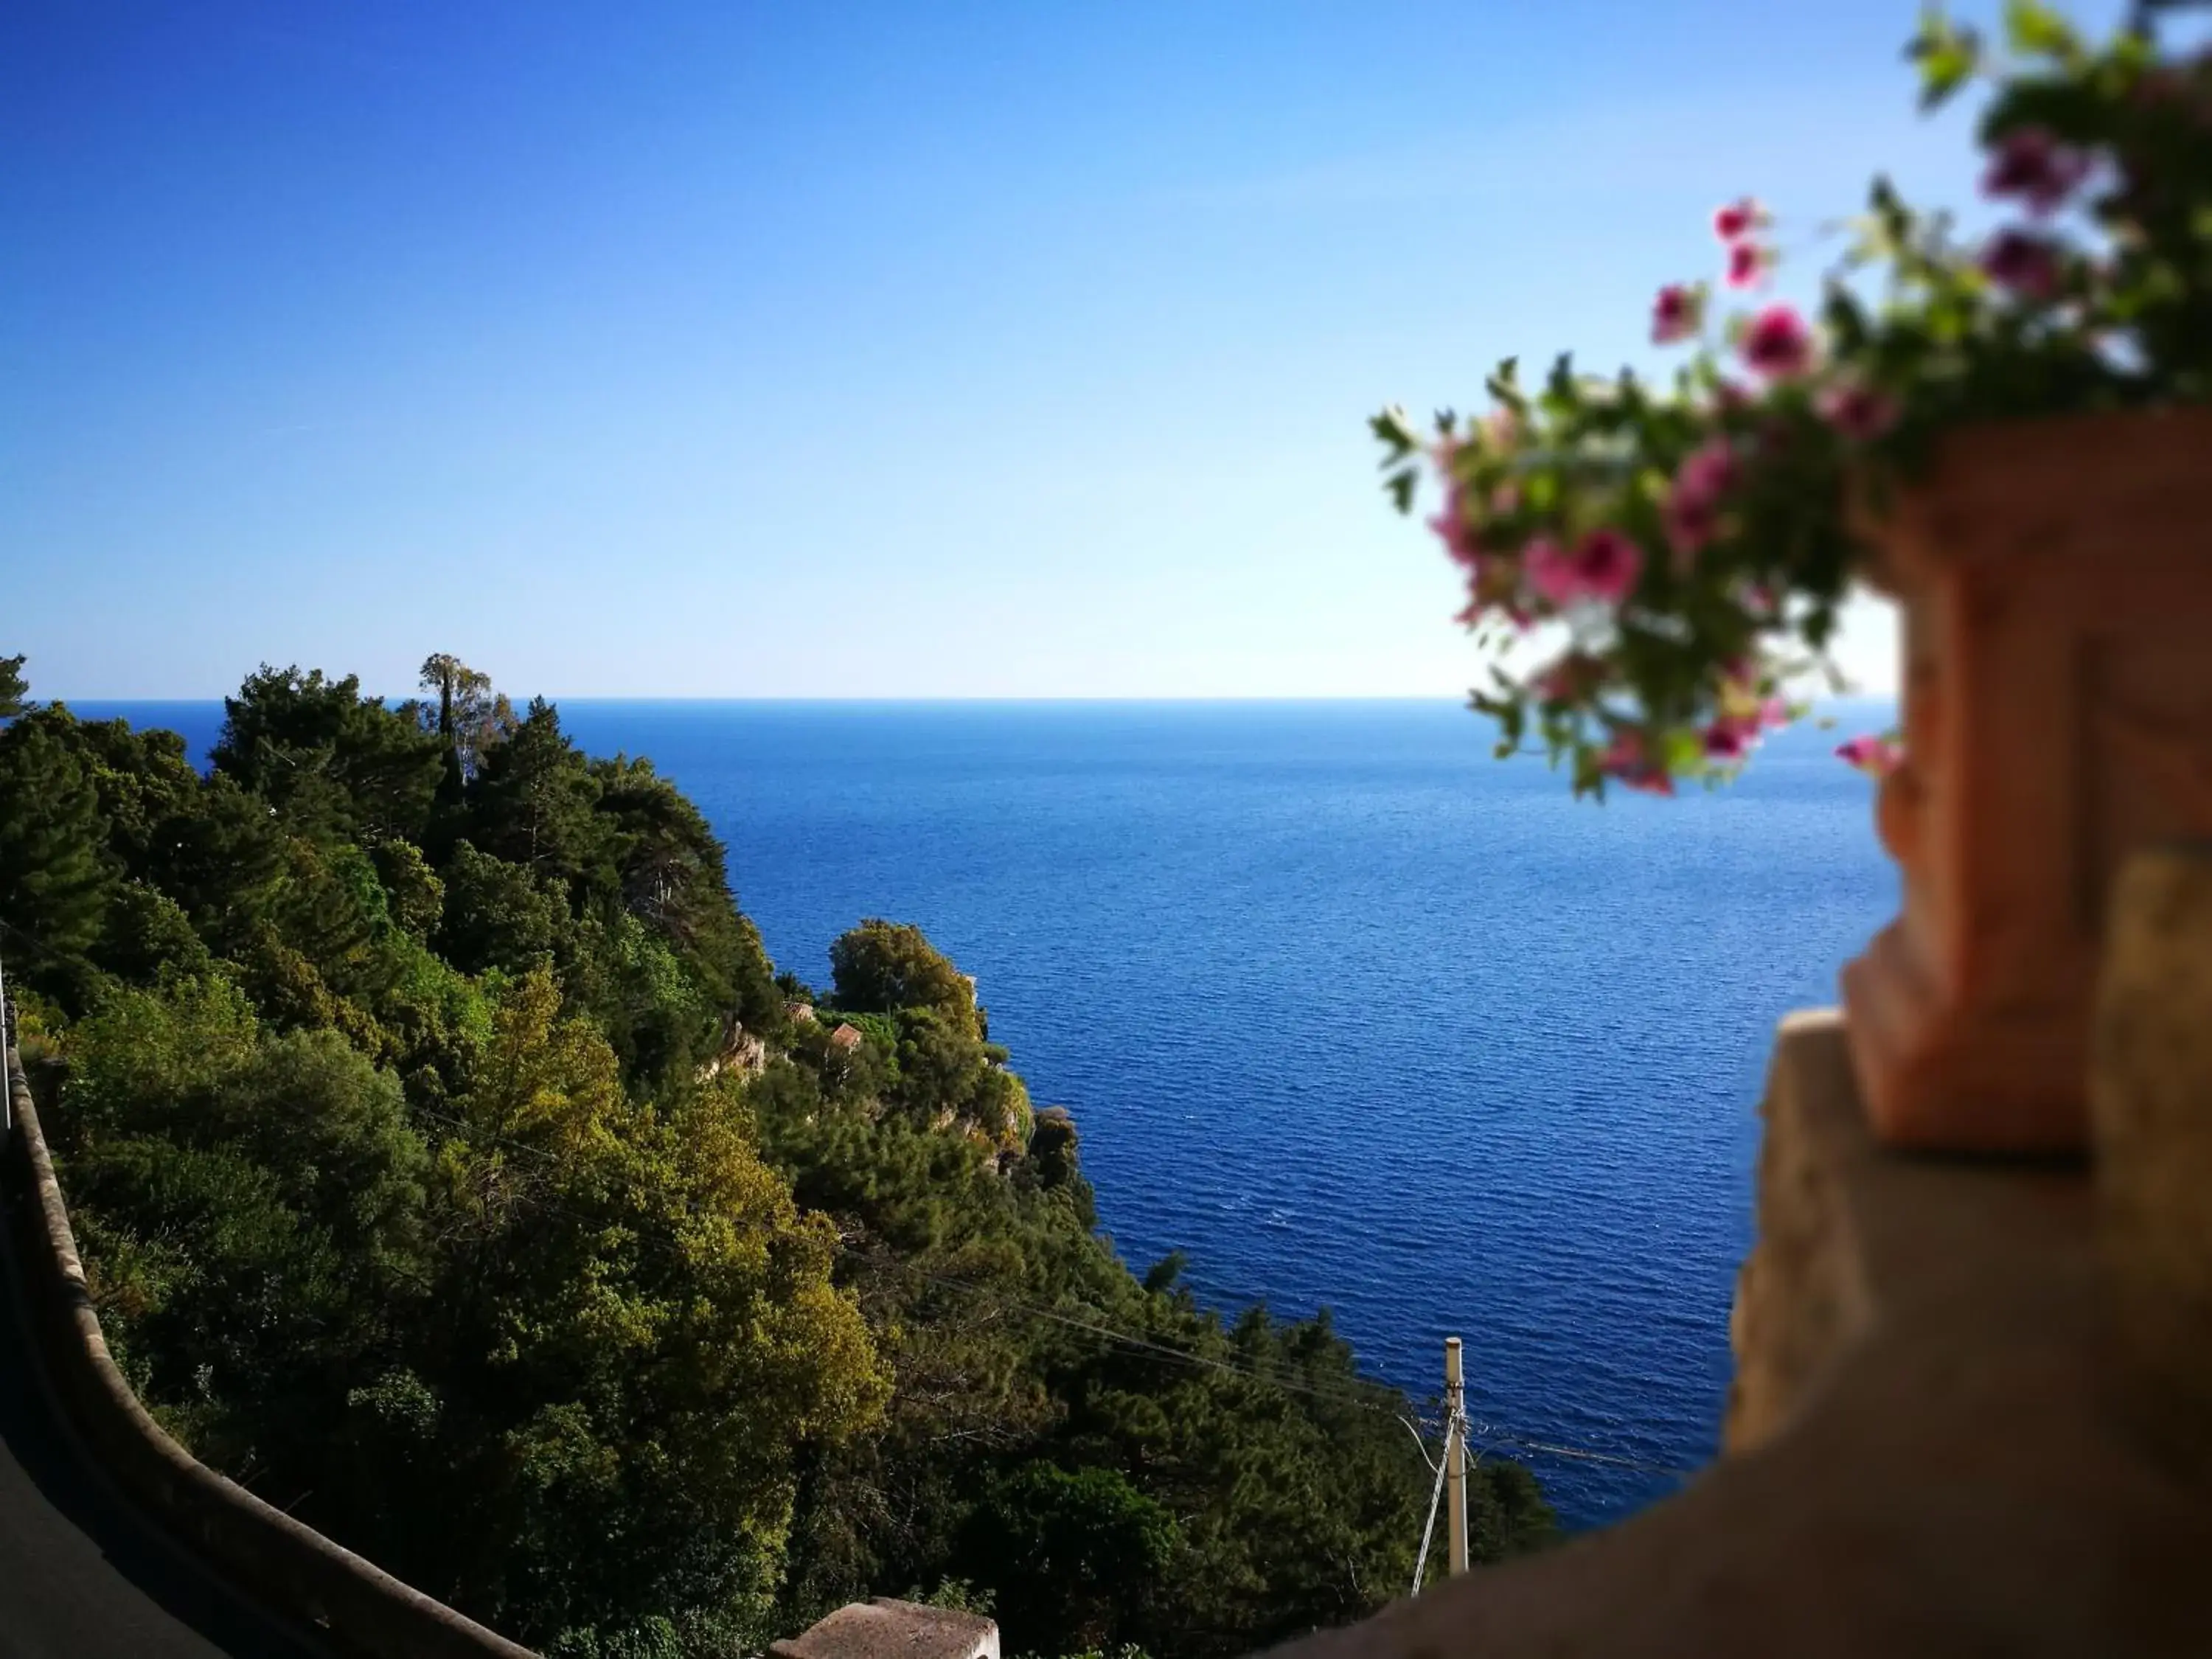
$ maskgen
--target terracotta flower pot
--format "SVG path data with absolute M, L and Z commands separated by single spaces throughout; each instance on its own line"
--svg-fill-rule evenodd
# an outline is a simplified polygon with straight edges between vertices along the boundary
M 1875 1133 L 1892 1146 L 1966 1152 L 2068 1152 L 2086 1146 L 2089 1019 L 2108 884 L 2126 854 L 2149 843 L 2212 834 L 2212 409 L 2123 413 L 1982 428 L 1948 439 L 1929 475 L 1881 522 L 1876 584 L 1899 599 L 1904 617 L 1905 762 L 1881 787 L 1877 828 L 1904 873 L 1903 912 L 1842 975 L 1854 1065 Z

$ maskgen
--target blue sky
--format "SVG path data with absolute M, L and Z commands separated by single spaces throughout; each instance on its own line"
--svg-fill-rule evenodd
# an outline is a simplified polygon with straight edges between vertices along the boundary
M 1972 194 L 1961 121 L 1919 121 L 1899 48 L 1913 20 L 1905 0 L 1762 8 L 1716 0 L 1302 4 L 1294 0 L 867 5 L 379 3 L 18 0 L 0 27 L 0 651 L 26 650 L 44 696 L 212 696 L 263 659 L 346 668 L 395 693 L 428 651 L 455 650 L 515 690 L 610 696 L 1455 696 L 1476 676 L 1447 565 L 1377 495 L 1364 417 L 1382 402 L 1467 404 L 1496 357 L 1573 348 L 1594 368 L 1648 359 L 1644 308 L 1656 283 L 1711 267 L 1710 208 L 1748 189 L 1790 216 L 1790 231 L 1856 207 L 1879 168 L 1923 196 Z M 1856 617 L 1844 654 L 1876 688 L 1890 673 L 1885 621 Z

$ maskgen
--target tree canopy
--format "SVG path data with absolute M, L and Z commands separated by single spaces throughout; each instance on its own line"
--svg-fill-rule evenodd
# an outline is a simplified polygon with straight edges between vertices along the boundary
M 1100 1235 L 1073 1117 L 1032 1105 L 962 973 L 915 928 L 870 918 L 831 947 L 833 992 L 801 1020 L 731 890 L 725 849 L 696 806 L 641 758 L 586 757 L 542 699 L 517 716 L 482 674 L 437 656 L 423 670 L 438 704 L 386 702 L 348 677 L 263 666 L 240 688 L 204 776 L 175 737 L 28 704 L 17 670 L 0 742 L 0 929 L 28 1042 L 66 1062 L 53 1132 L 98 1306 L 115 1352 L 154 1413 L 211 1464 L 414 1583 L 563 1659 L 750 1651 L 851 1598 L 914 1590 L 995 1605 L 1009 1652 L 1069 1653 L 1135 1644 L 1163 1659 L 1224 1656 L 1371 1610 L 1404 1585 L 1425 1502 L 1428 1474 L 1397 1419 L 1408 1402 L 1366 1378 L 1326 1318 L 1223 1317 L 1189 1293 L 1172 1258 L 1139 1280 Z M 1486 1463 L 1475 1483 L 1478 1553 L 1487 1559 L 1541 1543 L 1551 1516 L 1523 1470 Z

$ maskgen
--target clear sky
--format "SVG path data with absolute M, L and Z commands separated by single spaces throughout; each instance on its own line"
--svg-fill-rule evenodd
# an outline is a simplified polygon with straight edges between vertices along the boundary
M 29 651 L 34 691 L 70 696 L 213 696 L 263 659 L 348 669 L 395 693 L 428 651 L 454 650 L 517 691 L 622 696 L 1455 696 L 1475 677 L 1448 565 L 1377 493 L 1364 416 L 1383 402 L 1468 404 L 1496 356 L 1575 347 L 1593 368 L 1647 359 L 1645 308 L 1657 283 L 1710 270 L 1710 208 L 1748 190 L 1789 215 L 1790 230 L 1855 208 L 1880 167 L 1920 195 L 1972 195 L 1962 121 L 1920 122 L 1899 48 L 1914 21 L 1910 1 L 1421 0 L 1032 0 L 998 4 L 409 0 L 15 0 L 0 30 L 0 652 Z M 1892 674 L 1885 619 L 1856 617 L 1844 654 L 1877 690 Z M 1784 272 L 1809 290 L 1817 255 Z

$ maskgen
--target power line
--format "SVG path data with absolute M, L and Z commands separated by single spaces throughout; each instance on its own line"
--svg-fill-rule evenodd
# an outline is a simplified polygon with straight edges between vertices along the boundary
M 1430 1458 L 1418 1429 L 1413 1422 L 1401 1415 L 1398 1420 L 1408 1430 L 1425 1463 L 1433 1472 L 1441 1474 L 1441 1465 L 1439 1462 Z
M 1399 1409 L 1383 1401 L 1346 1389 L 1323 1389 L 1210 1356 L 1193 1352 L 1026 1302 L 969 1281 L 950 1278 L 886 1255 L 869 1260 L 934 1283 L 991 1300 L 1001 1308 L 1084 1331 L 1146 1352 L 1354 1408 L 1388 1413 L 1413 1433 L 1418 1448 L 1420 1437 Z M 1612 1466 L 1674 1478 L 1685 1478 L 1696 1472 L 1621 1454 L 1521 1437 L 1486 1423 L 1468 1425 L 1468 1443 L 1502 1456 L 1516 1450 Z M 1378 1381 L 1369 1384 L 1375 1391 L 1398 1393 L 1391 1385 Z M 1432 1470 L 1438 1467 L 1421 1447 L 1421 1455 Z
M 1418 1596 L 1421 1589 L 1439 1504 L 1451 1462 L 1449 1455 L 1436 1464 L 1436 1478 L 1414 1567 L 1409 1596 Z
M 1385 1413 L 1403 1421 L 1396 1406 L 1350 1390 L 1322 1388 L 1169 1345 L 1027 1302 L 975 1283 L 938 1274 L 893 1257 L 867 1258 L 936 1284 L 989 1299 L 1003 1308 L 1088 1333 L 1130 1347 L 1196 1367 L 1219 1371 L 1252 1382 L 1357 1408 Z M 1376 1382 L 1367 1385 L 1374 1390 L 1398 1393 L 1385 1383 Z
M 1604 1464 L 1675 1478 L 1686 1478 L 1697 1471 L 1661 1464 L 1633 1456 L 1528 1439 L 1518 1436 L 1497 1435 L 1488 1443 L 1494 1448 L 1508 1448 L 1536 1454 Z

